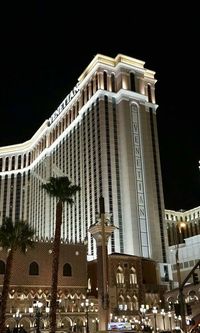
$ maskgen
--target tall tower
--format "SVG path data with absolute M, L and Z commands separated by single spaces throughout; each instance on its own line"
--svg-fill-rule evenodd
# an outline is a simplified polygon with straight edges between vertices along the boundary
M 120 54 L 113 58 L 97 54 L 81 75 L 74 88 L 61 103 L 49 119 L 45 121 L 32 138 L 24 143 L 7 147 L 0 148 L 0 223 L 5 216 L 11 216 L 14 220 L 23 219 L 28 221 L 37 231 L 37 237 L 45 239 L 53 237 L 55 222 L 55 201 L 47 196 L 41 188 L 41 184 L 52 176 L 67 175 L 73 183 L 81 186 L 81 191 L 77 194 L 74 205 L 70 207 L 66 206 L 63 215 L 62 238 L 71 242 L 81 242 L 87 235 L 88 241 L 88 259 L 96 258 L 96 243 L 88 231 L 89 227 L 95 222 L 99 197 L 104 197 L 105 203 L 105 211 L 111 213 L 111 223 L 119 229 L 111 236 L 108 246 L 108 252 L 118 252 L 151 258 L 160 262 L 166 262 L 166 245 L 167 239 L 164 227 L 164 205 L 157 128 L 156 113 L 157 105 L 155 101 L 155 72 L 149 70 L 144 67 L 145 62 Z

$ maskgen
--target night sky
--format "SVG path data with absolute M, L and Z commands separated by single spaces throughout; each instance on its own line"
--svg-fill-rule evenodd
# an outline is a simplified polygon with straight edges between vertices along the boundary
M 197 80 L 199 69 L 199 41 L 198 10 L 192 2 L 175 9 L 175 3 L 163 2 L 159 5 L 144 1 L 139 4 L 132 1 L 125 1 L 118 4 L 113 1 L 71 3 L 67 1 L 47 2 L 41 1 L 28 1 L 8 2 L 0 7 L 0 40 L 1 44 L 0 77 L 1 82 L 0 97 L 0 146 L 20 143 L 30 139 L 43 122 L 51 115 L 77 82 L 79 76 L 97 53 L 113 57 L 120 53 L 145 61 L 145 67 L 156 72 L 156 99 L 159 106 L 157 110 L 158 130 L 165 202 L 166 209 L 190 209 L 200 205 L 200 176 L 199 165 L 200 155 L 198 109 L 199 84 Z

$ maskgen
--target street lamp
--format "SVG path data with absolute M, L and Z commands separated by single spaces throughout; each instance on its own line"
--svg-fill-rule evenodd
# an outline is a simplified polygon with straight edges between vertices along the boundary
M 83 306 L 86 314 L 86 333 L 89 333 L 89 314 L 90 308 L 94 306 L 94 303 L 89 301 L 89 299 L 85 299 L 85 300 L 86 301 L 81 303 L 82 308 Z
M 17 331 L 18 333 L 19 323 L 19 322 L 22 316 L 23 315 L 19 313 L 19 310 L 17 310 L 17 311 L 14 315 L 13 313 L 13 317 L 16 321 L 17 325 Z
M 145 314 L 148 309 L 149 311 L 149 305 L 147 305 L 141 304 L 140 311 L 142 315 L 142 323 L 145 325 L 146 324 L 145 319 Z
M 156 307 L 154 306 L 152 311 L 154 315 L 154 332 L 156 333 L 157 331 L 157 323 L 156 316 L 158 311 Z
M 170 331 L 172 331 L 172 314 L 169 310 L 168 315 L 170 326 Z
M 160 315 L 161 314 L 162 315 L 163 323 L 163 328 L 165 332 L 165 313 L 164 309 L 161 309 Z
M 96 316 L 96 318 L 92 320 L 93 323 L 95 327 L 95 330 L 93 331 L 97 332 L 98 330 L 98 324 L 99 320 Z
M 141 304 L 140 311 L 142 315 L 142 322 L 146 321 L 145 320 L 145 315 L 146 309 L 144 304 Z
M 43 303 L 37 300 L 35 302 L 34 300 L 33 307 L 34 308 L 29 308 L 29 313 L 33 313 L 35 309 L 36 326 L 36 333 L 40 333 L 40 319 L 42 314 L 41 309 L 43 305 Z
M 178 229 L 179 238 L 177 236 L 177 231 L 176 229 L 175 234 L 176 240 L 175 238 L 176 248 L 175 258 L 176 260 L 176 267 L 178 284 L 179 292 L 179 296 L 178 298 L 180 306 L 181 322 L 181 327 L 185 333 L 186 327 L 185 308 L 185 302 L 184 298 L 183 291 L 181 288 L 181 274 L 179 258 L 179 240 L 182 231 L 183 230 L 181 229 L 186 227 L 186 223 L 184 222 L 179 222 L 175 225 Z
M 179 254 L 179 242 L 180 236 L 182 232 L 182 228 L 185 228 L 186 227 L 186 223 L 184 222 L 178 222 L 176 225 L 176 229 L 178 229 L 178 233 L 179 237 L 177 235 L 177 230 L 175 230 L 175 239 L 176 251 L 175 253 L 176 267 L 177 274 L 178 286 L 182 285 L 181 284 L 181 273 L 180 269 Z
M 99 308 L 98 306 L 99 329 L 101 331 L 107 331 L 110 317 L 109 316 L 109 282 L 108 259 L 108 250 L 107 248 L 109 239 L 116 228 L 110 221 L 111 214 L 105 212 L 104 198 L 100 196 L 99 200 L 99 204 L 100 212 L 97 216 L 97 222 L 90 226 L 89 231 L 96 241 L 97 251 L 97 270 L 98 302 Z

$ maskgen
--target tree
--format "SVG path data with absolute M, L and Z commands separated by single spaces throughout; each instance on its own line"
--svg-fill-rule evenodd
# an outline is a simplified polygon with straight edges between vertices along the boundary
M 55 333 L 56 329 L 56 320 L 57 298 L 58 277 L 59 261 L 60 247 L 61 229 L 62 221 L 63 203 L 65 202 L 71 205 L 74 202 L 72 198 L 76 193 L 76 192 L 80 190 L 80 186 L 76 185 L 72 185 L 68 177 L 51 177 L 48 183 L 42 184 L 42 188 L 46 190 L 51 197 L 55 197 L 57 201 L 56 204 L 56 219 L 55 232 L 53 244 L 52 255 L 52 270 L 51 291 L 50 314 L 50 329 L 51 333 Z
M 6 217 L 0 227 L 0 246 L 8 251 L 6 262 L 6 267 L 4 277 L 2 292 L 1 304 L 0 313 L 0 333 L 4 333 L 6 329 L 5 326 L 6 312 L 7 302 L 10 284 L 10 281 L 12 273 L 12 269 L 14 258 L 15 253 L 18 249 L 25 254 L 28 247 L 34 247 L 33 237 L 35 232 L 30 225 L 23 221 L 19 221 L 14 223 L 10 217 Z

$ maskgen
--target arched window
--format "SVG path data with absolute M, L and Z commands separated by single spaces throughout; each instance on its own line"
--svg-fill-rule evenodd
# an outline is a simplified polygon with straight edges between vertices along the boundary
M 24 154 L 23 157 L 23 168 L 27 167 L 26 166 L 26 154 Z
M 116 274 L 116 280 L 117 284 L 124 284 L 124 275 L 123 270 L 121 266 L 118 266 Z
M 115 75 L 113 74 L 111 74 L 111 91 L 114 92 L 115 92 Z
M 139 308 L 138 298 L 137 298 L 135 294 L 132 299 L 133 304 L 133 308 L 136 310 L 140 309 Z
M 130 86 L 131 90 L 130 88 L 131 91 L 135 91 L 135 74 L 134 73 L 130 73 L 130 84 L 131 88 Z
M 85 103 L 85 93 L 83 89 L 82 92 L 82 107 Z
M 68 263 L 66 263 L 63 267 L 63 276 L 72 276 L 72 269 L 70 264 Z
M 5 274 L 5 265 L 4 261 L 0 260 L 0 274 Z
M 39 275 L 39 267 L 37 263 L 36 262 L 32 262 L 29 267 L 29 275 Z
M 91 83 L 91 95 L 95 94 L 94 93 L 93 80 L 92 78 Z
M 5 164 L 5 171 L 8 171 L 9 163 L 9 157 L 6 157 Z
M 30 165 L 31 161 L 31 153 L 29 151 L 28 156 L 28 167 Z M 50 134 L 51 136 L 51 133 Z
M 170 296 L 167 300 L 167 301 L 169 304 L 170 305 L 174 304 L 176 300 L 174 297 Z
M 118 308 L 119 310 L 123 310 L 124 308 L 124 299 L 123 295 L 119 295 L 118 302 Z
M 12 156 L 11 169 L 11 170 L 15 170 L 15 156 Z
M 137 284 L 137 277 L 135 268 L 132 266 L 130 270 L 130 284 Z
M 126 301 L 127 309 L 131 311 L 133 311 L 133 303 L 130 296 L 128 294 L 126 297 Z
M 18 169 L 21 169 L 21 155 L 18 155 Z
M 149 102 L 152 102 L 152 97 L 151 90 L 151 86 L 149 83 L 147 89 L 148 87 L 148 98 Z
M 107 90 L 107 73 L 105 70 L 103 74 L 104 86 L 104 90 Z
M 95 78 L 96 88 L 96 92 L 98 89 L 98 74 L 96 74 Z

